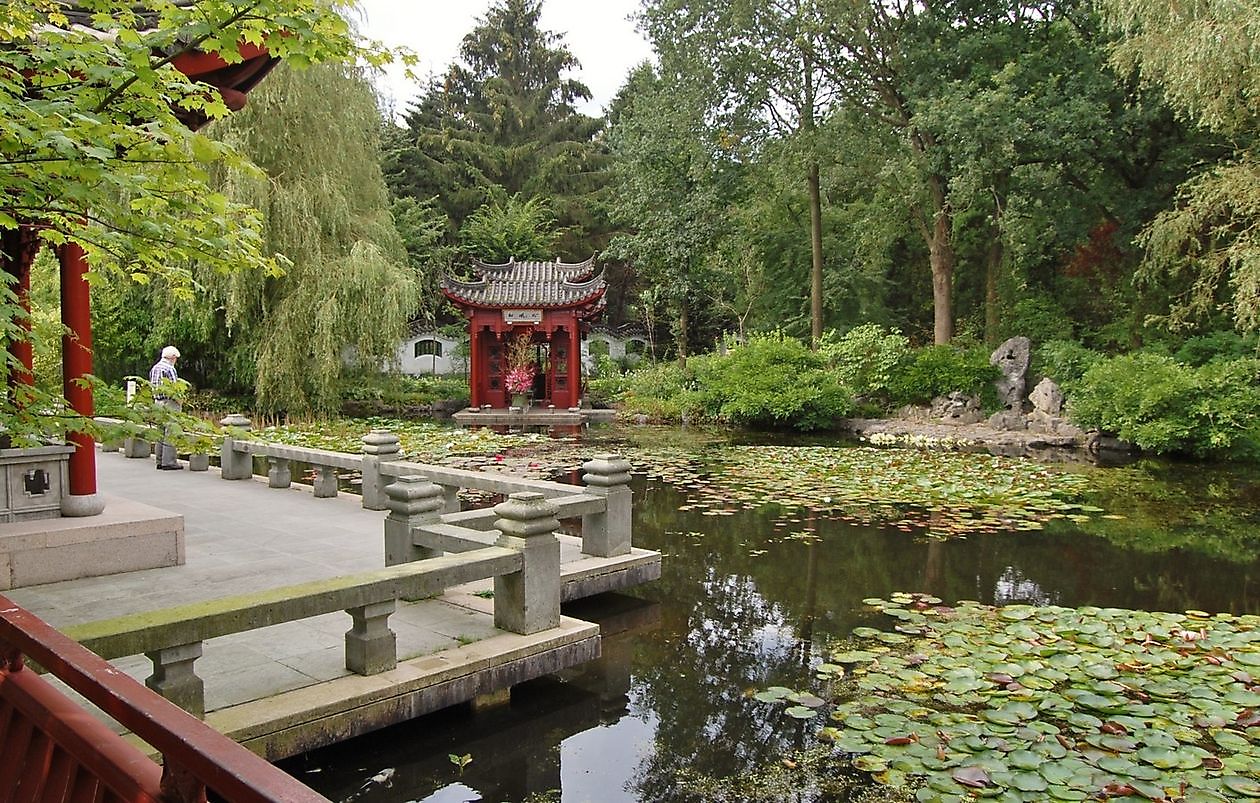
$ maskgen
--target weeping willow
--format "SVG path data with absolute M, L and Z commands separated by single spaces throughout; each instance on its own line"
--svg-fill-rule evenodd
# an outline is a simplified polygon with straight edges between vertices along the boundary
M 358 70 L 342 65 L 322 65 L 297 71 L 281 65 L 251 94 L 247 108 L 217 126 L 212 133 L 235 147 L 261 169 L 257 172 L 231 171 L 217 177 L 226 195 L 261 210 L 266 248 L 284 258 L 283 272 L 272 276 L 252 271 L 198 276 L 230 336 L 225 359 L 237 364 L 241 372 L 252 373 L 257 405 L 262 411 L 323 414 L 337 409 L 342 374 L 358 366 L 380 367 L 391 362 L 408 318 L 417 306 L 417 281 L 389 211 L 389 199 L 379 164 L 380 119 L 372 89 Z

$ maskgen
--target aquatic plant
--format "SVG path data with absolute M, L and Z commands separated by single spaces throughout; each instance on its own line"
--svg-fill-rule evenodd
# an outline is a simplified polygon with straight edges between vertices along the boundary
M 1065 518 L 1081 522 L 1102 511 L 1079 501 L 1091 483 L 1088 477 L 1025 460 L 978 454 L 851 447 L 734 446 L 710 449 L 702 461 L 694 453 L 680 450 L 651 450 L 634 456 L 632 463 L 686 491 L 690 499 L 683 509 L 719 516 L 732 514 L 735 510 L 776 506 L 788 513 L 803 511 L 845 520 L 885 523 L 939 538 L 973 533 L 1040 529 L 1050 520 Z
M 865 600 L 897 622 L 890 632 L 866 627 L 854 629 L 854 643 L 833 651 L 818 676 L 829 681 L 844 678 L 853 693 L 837 702 L 820 734 L 877 783 L 897 788 L 917 787 L 914 798 L 922 803 L 953 803 L 980 797 L 1013 801 L 1088 800 L 1130 796 L 1154 801 L 1200 803 L 1260 798 L 1260 617 L 1192 612 L 1181 614 L 1088 607 L 985 606 L 971 601 L 945 607 L 938 598 L 917 594 L 893 594 L 891 600 Z M 756 696 L 768 702 L 801 698 L 800 693 Z

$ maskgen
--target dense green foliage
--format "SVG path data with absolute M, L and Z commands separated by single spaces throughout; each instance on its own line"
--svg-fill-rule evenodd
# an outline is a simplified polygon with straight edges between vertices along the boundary
M 12 0 L 0 20 L 0 213 L 1 259 L 8 269 L 26 233 L 53 247 L 71 240 L 84 248 L 96 280 L 163 282 L 166 294 L 189 299 L 194 284 L 190 267 L 196 261 L 213 273 L 242 269 L 273 273 L 282 263 L 260 235 L 258 213 L 210 186 L 210 172 L 217 164 L 243 166 L 242 158 L 229 147 L 184 124 L 224 116 L 229 110 L 219 94 L 188 81 L 171 63 L 176 53 L 198 49 L 218 52 L 229 62 L 239 60 L 235 44 L 244 41 L 265 45 L 271 53 L 299 66 L 332 59 L 380 63 L 382 56 L 362 47 L 332 3 L 261 0 L 244 12 L 238 2 L 154 3 L 143 6 L 110 0 L 78 4 L 79 17 L 68 18 L 67 5 L 36 0 Z M 6 393 L 3 414 L 4 429 L 18 439 L 59 434 L 73 417 L 48 413 L 64 408 L 61 400 L 38 389 L 22 408 Z M 23 316 L 6 282 L 2 302 L 5 341 L 26 338 L 14 325 Z M 104 303 L 98 311 L 124 313 L 101 330 L 126 333 L 137 320 L 131 305 Z M 153 354 L 137 352 L 127 362 L 147 367 Z M 101 36 L 77 23 L 87 23 L 114 35 Z
M 854 398 L 861 398 L 873 412 L 883 413 L 905 404 L 919 404 L 954 391 L 980 396 L 991 409 L 995 404 L 993 381 L 998 373 L 984 349 L 936 346 L 910 350 L 903 335 L 867 325 L 840 337 L 826 332 L 820 352 L 811 351 L 799 341 L 781 334 L 752 336 L 745 344 L 733 345 L 725 352 L 692 357 L 684 367 L 668 364 L 652 364 L 593 383 L 599 392 L 617 402 L 625 414 L 667 421 L 710 421 L 759 428 L 829 429 L 854 412 Z
M 462 40 L 458 61 L 425 87 L 419 100 L 407 113 L 405 130 L 389 124 L 385 169 L 390 188 L 398 198 L 434 199 L 446 215 L 449 242 L 453 242 L 471 216 L 485 204 L 519 196 L 525 202 L 535 199 L 551 208 L 562 236 L 550 258 L 586 259 L 602 243 L 599 198 L 601 153 L 595 141 L 603 122 L 574 111 L 577 103 L 590 97 L 587 87 L 567 74 L 579 65 L 558 34 L 539 28 L 541 0 L 498 0 Z
M 1107 431 L 1154 452 L 1178 452 L 1200 456 L 1231 451 L 1253 451 L 1260 446 L 1260 360 L 1248 359 L 1214 362 L 1195 369 L 1158 354 L 1140 353 L 1100 361 L 1084 372 L 1070 401 L 1072 418 L 1084 427 Z
M 710 355 L 692 360 L 689 365 L 704 408 L 714 420 L 738 426 L 761 428 L 794 428 L 807 431 L 826 428 L 851 410 L 851 395 L 825 367 L 824 360 L 795 339 L 776 335 L 752 337 L 748 343 L 734 346 L 724 355 Z
M 996 408 L 996 393 L 993 382 L 1001 373 L 990 362 L 987 350 L 980 348 L 964 349 L 949 345 L 935 345 L 918 350 L 901 365 L 891 384 L 890 393 L 895 402 L 917 404 L 929 402 L 934 398 L 957 391 L 979 394 L 985 409 Z

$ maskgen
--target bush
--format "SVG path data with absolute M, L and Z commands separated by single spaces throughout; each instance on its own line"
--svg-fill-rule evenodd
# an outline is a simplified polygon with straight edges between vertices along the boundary
M 1177 361 L 1193 366 L 1200 366 L 1216 361 L 1237 359 L 1257 355 L 1257 339 L 1255 335 L 1243 336 L 1233 330 L 1224 330 L 1187 338 L 1173 356 Z
M 902 366 L 890 386 L 890 401 L 895 405 L 928 403 L 931 399 L 956 391 L 979 396 L 985 409 L 992 410 L 999 407 L 993 382 L 1001 375 L 997 367 L 989 363 L 989 355 L 981 346 L 964 350 L 950 345 L 936 345 L 917 350 Z
M 796 339 L 775 334 L 752 337 L 748 343 L 734 347 L 724 356 L 711 356 L 694 366 L 706 413 L 718 420 L 733 425 L 758 428 L 790 427 L 805 431 L 831 428 L 852 409 L 852 396 L 827 369 L 823 358 Z
M 1199 457 L 1227 453 L 1253 457 L 1260 442 L 1260 360 L 1248 359 L 1212 363 L 1198 368 L 1182 364 L 1169 357 L 1150 353 L 1137 353 L 1100 361 L 1084 373 L 1069 403 L 1069 414 L 1079 427 L 1110 432 L 1151 452 L 1191 454 Z
M 1034 344 L 1057 340 L 1070 340 L 1073 336 L 1073 325 L 1070 317 L 1059 302 L 1051 296 L 1039 293 L 1019 300 L 1014 305 L 1010 315 L 1009 328 L 1014 334 L 1027 336 Z
M 625 375 L 626 387 L 617 398 L 621 412 L 632 415 L 644 415 L 654 421 L 677 422 L 685 419 L 699 423 L 707 419 L 699 393 L 695 388 L 694 378 L 690 372 L 684 372 L 676 362 L 648 363 Z M 692 366 L 698 361 L 704 361 L 704 356 L 691 359 Z
M 1076 341 L 1070 340 L 1052 340 L 1035 347 L 1029 374 L 1038 377 L 1048 377 L 1054 381 L 1062 388 L 1067 389 L 1074 385 L 1092 365 L 1103 359 L 1104 355 L 1088 348 Z
M 860 398 L 884 400 L 888 398 L 890 386 L 899 366 L 910 352 L 909 340 L 896 329 L 888 330 L 878 324 L 864 324 L 854 328 L 839 338 L 833 330 L 823 334 L 818 351 L 832 368 L 840 382 Z
M 802 430 L 824 429 L 835 425 L 852 407 L 851 395 L 826 368 L 823 359 L 795 339 L 777 336 L 754 336 L 747 344 L 734 347 L 726 355 L 708 354 L 690 358 L 685 372 L 674 363 L 647 365 L 625 375 L 626 388 L 617 399 L 624 415 L 645 415 L 655 420 L 717 423 L 756 428 L 790 427 Z
M 468 380 L 458 374 L 442 375 L 414 376 L 398 374 L 380 374 L 361 373 L 343 378 L 341 389 L 342 404 L 353 403 L 377 405 L 383 408 L 422 406 L 449 400 L 463 401 L 469 398 Z

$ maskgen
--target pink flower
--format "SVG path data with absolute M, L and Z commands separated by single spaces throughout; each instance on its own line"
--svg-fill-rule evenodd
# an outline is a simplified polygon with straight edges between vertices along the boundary
M 513 394 L 520 394 L 529 392 L 533 388 L 534 370 L 529 366 L 514 366 L 507 371 L 504 381 L 506 389 Z

